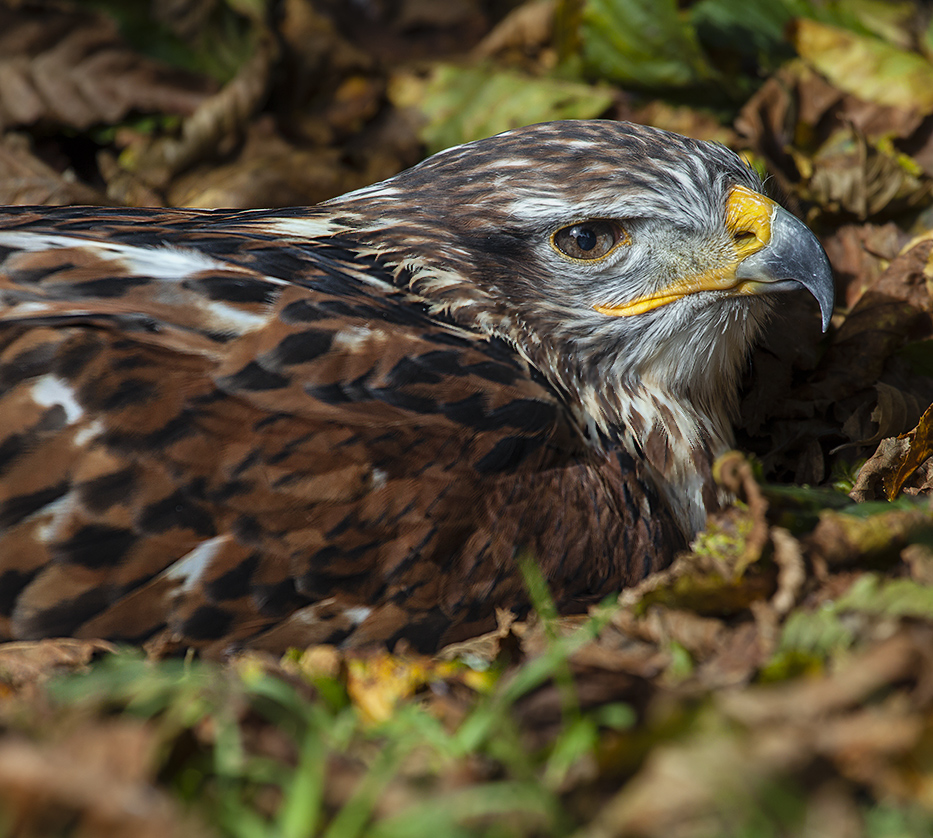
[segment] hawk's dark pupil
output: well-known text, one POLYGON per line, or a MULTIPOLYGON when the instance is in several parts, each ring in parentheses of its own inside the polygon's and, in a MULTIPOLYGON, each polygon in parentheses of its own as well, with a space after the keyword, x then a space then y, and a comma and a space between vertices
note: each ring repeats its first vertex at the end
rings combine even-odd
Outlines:
POLYGON ((597 236, 593 230, 588 227, 579 226, 572 229, 571 234, 574 238, 578 247, 584 251, 590 251, 597 245, 597 236))

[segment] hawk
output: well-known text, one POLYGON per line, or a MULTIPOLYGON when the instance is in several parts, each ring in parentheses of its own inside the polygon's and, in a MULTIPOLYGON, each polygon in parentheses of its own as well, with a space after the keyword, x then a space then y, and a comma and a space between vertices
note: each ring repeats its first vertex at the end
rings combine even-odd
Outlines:
POLYGON ((97 637, 221 655, 245 646, 278 651, 292 645, 407 642, 423 651, 490 629, 497 609, 528 609, 518 558, 537 561, 560 610, 579 610, 667 565, 726 499, 710 477, 713 459, 729 447, 738 376, 757 332, 788 289, 805 288, 817 299, 826 329, 833 303, 832 275, 824 252, 808 228, 766 196, 756 173, 726 148, 643 126, 610 121, 566 121, 529 126, 441 152, 398 176, 310 208, 240 211, 166 209, 10 208, 0 217, 0 638, 97 637))

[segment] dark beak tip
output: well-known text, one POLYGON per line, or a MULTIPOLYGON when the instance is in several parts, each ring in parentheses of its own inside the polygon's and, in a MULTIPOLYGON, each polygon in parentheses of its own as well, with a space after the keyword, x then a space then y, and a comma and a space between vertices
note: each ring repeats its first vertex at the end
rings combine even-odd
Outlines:
POLYGON ((817 242, 817 246, 822 257, 820 265, 814 270, 811 282, 806 287, 818 302, 821 312, 822 332, 826 333, 829 327, 834 309, 835 296, 834 277, 830 263, 822 247, 817 242))
POLYGON ((824 249, 812 231, 801 221, 781 208, 773 220, 773 231, 780 243, 774 255, 776 275, 783 271, 785 276, 793 276, 798 284, 810 292, 818 303, 821 311, 822 329, 824 333, 828 330, 834 309, 835 291, 832 267, 824 249))

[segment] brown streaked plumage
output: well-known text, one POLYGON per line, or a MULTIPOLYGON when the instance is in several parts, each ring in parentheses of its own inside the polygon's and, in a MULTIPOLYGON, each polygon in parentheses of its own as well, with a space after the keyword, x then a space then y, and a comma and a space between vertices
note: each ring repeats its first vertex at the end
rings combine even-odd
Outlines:
POLYGON ((639 126, 610 122, 563 122, 529 127, 444 152, 395 178, 312 208, 242 212, 16 208, 0 217, 0 638, 75 635, 198 648, 216 654, 247 646, 280 650, 291 644, 393 642, 403 638, 427 650, 490 628, 496 608, 527 608, 516 556, 535 556, 561 609, 579 609, 665 566, 722 501, 710 478, 711 460, 729 446, 735 379, 756 332, 785 288, 805 287, 817 297, 827 323, 833 288, 825 255, 805 227, 763 196, 757 176, 726 149, 639 126))

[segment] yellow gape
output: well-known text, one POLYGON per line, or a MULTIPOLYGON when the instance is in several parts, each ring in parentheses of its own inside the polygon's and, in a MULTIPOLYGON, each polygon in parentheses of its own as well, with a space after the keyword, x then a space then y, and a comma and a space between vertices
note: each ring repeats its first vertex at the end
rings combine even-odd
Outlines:
POLYGON ((671 303, 687 295, 703 291, 731 291, 738 294, 753 294, 758 283, 736 277, 736 270, 742 261, 766 247, 771 241, 772 218, 779 207, 774 201, 741 185, 737 185, 732 188, 726 203, 726 228, 731 235, 734 248, 733 256, 721 265, 696 274, 679 279, 670 285, 651 294, 621 305, 595 305, 593 309, 605 315, 623 317, 641 314, 671 303))

